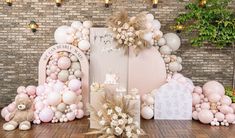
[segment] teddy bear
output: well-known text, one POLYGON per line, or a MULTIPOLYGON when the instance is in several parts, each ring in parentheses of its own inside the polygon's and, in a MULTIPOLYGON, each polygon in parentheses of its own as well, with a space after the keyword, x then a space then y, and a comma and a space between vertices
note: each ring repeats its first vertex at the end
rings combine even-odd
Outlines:
POLYGON ((18 125, 20 130, 29 130, 31 127, 31 123, 34 119, 34 112, 32 107, 33 101, 26 95, 17 95, 15 99, 16 107, 15 111, 10 115, 10 121, 4 124, 3 127, 4 130, 9 131, 16 129, 18 125))

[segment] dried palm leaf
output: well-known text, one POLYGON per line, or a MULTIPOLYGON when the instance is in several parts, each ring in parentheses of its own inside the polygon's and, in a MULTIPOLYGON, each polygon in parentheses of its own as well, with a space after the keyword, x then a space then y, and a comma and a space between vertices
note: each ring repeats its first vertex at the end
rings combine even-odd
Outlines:
POLYGON ((114 14, 114 15, 107 19, 107 22, 108 26, 116 28, 121 27, 124 23, 128 22, 129 18, 128 20, 128 13, 125 11, 123 10, 119 12, 114 14))

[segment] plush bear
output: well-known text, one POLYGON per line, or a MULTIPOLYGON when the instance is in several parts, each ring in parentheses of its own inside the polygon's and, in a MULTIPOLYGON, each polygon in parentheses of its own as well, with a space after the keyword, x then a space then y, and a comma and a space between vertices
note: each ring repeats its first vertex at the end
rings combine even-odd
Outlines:
POLYGON ((33 104, 32 100, 26 95, 17 95, 15 99, 16 107, 15 111, 10 115, 11 120, 3 125, 3 129, 7 131, 10 131, 16 129, 18 125, 19 127, 19 129, 22 130, 29 130, 31 127, 31 123, 34 119, 34 112, 32 108, 32 104, 33 104))

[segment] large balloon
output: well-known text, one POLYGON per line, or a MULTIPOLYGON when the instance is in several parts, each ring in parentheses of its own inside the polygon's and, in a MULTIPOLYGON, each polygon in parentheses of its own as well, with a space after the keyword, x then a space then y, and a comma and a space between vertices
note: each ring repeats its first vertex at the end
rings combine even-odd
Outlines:
POLYGON ((205 124, 207 124, 211 122, 212 122, 214 117, 212 112, 209 110, 201 110, 198 114, 198 118, 200 121, 201 122, 205 124))
POLYGON ((77 79, 73 79, 69 81, 68 87, 73 91, 78 91, 76 90, 80 89, 81 85, 81 81, 77 79))
POLYGON ((61 101, 61 94, 58 92, 52 92, 50 93, 49 93, 47 98, 48 102, 50 105, 54 105, 54 106, 59 104, 61 101))
POLYGON ((61 57, 60 59, 59 57, 58 63, 58 67, 63 70, 68 69, 69 68, 71 64, 71 60, 67 57, 61 57))
POLYGON ((222 84, 216 81, 210 81, 206 83, 203 85, 203 91, 206 96, 211 95, 209 94, 215 93, 220 94, 218 95, 223 96, 225 94, 225 90, 222 84))
POLYGON ((61 44, 66 44, 67 42, 66 38, 67 38, 68 35, 67 32, 70 27, 68 26, 59 26, 61 27, 57 28, 54 34, 54 38, 56 42, 56 43, 61 44))
POLYGON ((39 114, 39 119, 43 122, 49 122, 53 119, 54 113, 50 108, 44 108, 39 114))
POLYGON ((65 91, 67 92, 63 93, 63 102, 67 104, 74 104, 76 101, 77 97, 76 93, 75 93, 71 91, 65 91))
POLYGON ((210 102, 218 102, 221 98, 221 96, 220 95, 216 93, 213 93, 209 95, 208 98, 210 102))
POLYGON ((179 36, 174 33, 168 33, 163 36, 166 40, 166 44, 174 51, 178 50, 181 44, 180 38, 178 37, 179 36))

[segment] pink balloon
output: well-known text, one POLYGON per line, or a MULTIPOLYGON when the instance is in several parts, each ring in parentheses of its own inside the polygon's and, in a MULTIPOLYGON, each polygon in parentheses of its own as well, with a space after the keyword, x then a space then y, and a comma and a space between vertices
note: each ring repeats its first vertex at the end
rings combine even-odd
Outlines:
POLYGON ((53 64, 50 68, 50 71, 53 73, 57 71, 58 67, 54 65, 53 64))
POLYGON ((68 86, 70 89, 70 90, 75 91, 79 90, 81 86, 81 81, 77 79, 72 79, 71 81, 70 79, 68 86))
POLYGON ((55 73, 51 73, 53 74, 50 74, 50 78, 54 80, 58 79, 57 78, 57 75, 55 73))
POLYGON ((206 83, 203 85, 203 91, 206 96, 211 95, 209 94, 215 93, 220 94, 218 95, 223 96, 225 94, 225 90, 222 84, 216 81, 210 81, 206 83))
POLYGON ((77 105, 75 104, 71 104, 70 107, 71 110, 73 110, 77 109, 77 105))
POLYGON ((52 92, 48 94, 47 100, 49 105, 53 105, 54 106, 59 104, 62 100, 61 94, 58 92, 52 92))
POLYGON ((201 109, 208 109, 209 111, 210 107, 210 104, 208 103, 202 103, 201 105, 201 109))
POLYGON ((198 112, 197 111, 193 111, 192 116, 192 117, 194 120, 198 120, 198 112))
POLYGON ((14 103, 12 103, 7 106, 7 110, 10 112, 13 112, 16 108, 16 104, 14 103))
POLYGON ((200 94, 202 93, 202 88, 200 86, 196 86, 194 89, 194 92, 200 94))
POLYGON ((193 93, 192 96, 192 104, 194 105, 199 104, 201 99, 199 95, 197 93, 193 93))
POLYGON ((232 103, 230 106, 233 110, 235 113, 235 103, 232 103))
POLYGON ((74 120, 76 116, 75 115, 73 112, 70 112, 66 114, 66 116, 68 119, 70 121, 74 120))
POLYGON ((36 110, 40 110, 44 108, 44 104, 40 101, 39 101, 35 103, 35 108, 36 110))
POLYGON ((223 112, 221 113, 226 114, 230 112, 232 110, 229 108, 232 108, 227 105, 223 105, 219 108, 220 112, 223 112))
POLYGON ((82 93, 82 90, 80 89, 76 91, 76 94, 79 95, 82 93))
POLYGON ((201 122, 205 124, 206 124, 210 123, 213 119, 214 118, 213 113, 209 110, 201 110, 198 114, 198 118, 200 121, 201 122))
POLYGON ((9 114, 9 110, 8 112, 7 107, 4 107, 1 111, 1 115, 4 119, 6 115, 9 114))
POLYGON ((10 114, 6 114, 5 118, 4 116, 5 121, 7 121, 7 122, 11 120, 10 116, 12 115, 9 113, 10 114))
POLYGON ((58 66, 59 68, 64 70, 69 68, 71 65, 71 60, 67 57, 63 57, 59 58, 58 62, 58 66))
POLYGON ((39 119, 43 122, 49 122, 53 119, 54 113, 50 108, 44 108, 39 114, 39 119))
POLYGON ((26 88, 27 94, 31 96, 36 94, 36 87, 32 85, 31 85, 27 87, 26 88))
POLYGON ((228 105, 232 104, 232 102, 231 98, 226 95, 222 96, 222 98, 220 100, 221 104, 225 104, 228 105))
POLYGON ((220 122, 224 120, 225 116, 223 113, 219 112, 218 111, 215 115, 215 117, 219 122, 220 120, 220 122))
POLYGON ((222 98, 221 97, 220 95, 216 93, 213 93, 209 95, 208 98, 210 102, 220 102, 218 101, 222 98))
POLYGON ((77 111, 77 113, 76 118, 81 119, 84 115, 84 111, 80 109, 77 111))
POLYGON ((63 85, 65 84, 60 81, 57 81, 54 86, 55 87, 53 87, 55 92, 61 92, 64 88, 65 85, 63 85))
POLYGON ((230 113, 230 114, 225 115, 225 119, 229 122, 227 123, 233 123, 235 120, 235 115, 230 113))
POLYGON ((44 85, 39 85, 36 89, 36 95, 40 96, 40 94, 41 96, 43 92, 44 94, 45 89, 44 85))
POLYGON ((22 93, 26 93, 26 88, 24 86, 20 86, 17 88, 17 92, 18 94, 22 93))

